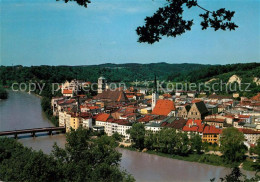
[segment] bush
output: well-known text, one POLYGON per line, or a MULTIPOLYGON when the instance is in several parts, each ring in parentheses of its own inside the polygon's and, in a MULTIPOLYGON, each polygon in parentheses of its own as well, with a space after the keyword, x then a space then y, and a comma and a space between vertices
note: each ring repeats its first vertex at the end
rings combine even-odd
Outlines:
POLYGON ((0 87, 0 99, 7 99, 8 97, 8 92, 2 87, 0 87))

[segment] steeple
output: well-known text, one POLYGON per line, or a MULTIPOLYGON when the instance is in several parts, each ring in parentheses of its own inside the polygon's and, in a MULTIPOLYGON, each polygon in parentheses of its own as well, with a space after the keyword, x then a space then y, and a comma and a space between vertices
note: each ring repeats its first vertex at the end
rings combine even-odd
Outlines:
POLYGON ((153 92, 156 93, 157 93, 157 85, 156 74, 154 74, 154 83, 153 92))
POLYGON ((154 83, 154 84, 152 96, 152 110, 153 110, 159 97, 158 98, 157 85, 156 75, 155 74, 154 83))

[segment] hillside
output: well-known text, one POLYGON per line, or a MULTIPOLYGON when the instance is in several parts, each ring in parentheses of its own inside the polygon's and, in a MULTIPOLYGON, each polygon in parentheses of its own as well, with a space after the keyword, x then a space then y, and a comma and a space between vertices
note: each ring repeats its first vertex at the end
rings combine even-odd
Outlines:
POLYGON ((47 65, 26 67, 22 66, 0 66, 0 77, 3 82, 10 81, 25 82, 31 80, 37 80, 35 81, 44 80, 50 82, 63 82, 66 80, 70 80, 75 78, 92 82, 96 82, 99 76, 102 75, 106 77, 110 81, 132 81, 139 80, 141 81, 154 79, 154 74, 156 74, 159 80, 176 81, 201 82, 205 82, 211 79, 221 79, 227 82, 230 77, 235 74, 242 78, 242 82, 252 82, 255 77, 260 79, 260 63, 233 64, 223 65, 214 65, 192 64, 187 63, 183 64, 172 64, 161 62, 162 63, 140 64, 135 63, 119 64, 112 64, 110 63, 98 65, 66 66, 45 66, 47 65))
POLYGON ((1 80, 13 80, 21 82, 32 80, 48 80, 51 82, 62 82, 76 78, 93 82, 96 82, 99 76, 102 75, 106 77, 110 81, 116 81, 153 80, 156 73, 158 79, 163 80, 172 80, 172 78, 179 80, 183 79, 183 76, 187 74, 191 71, 194 71, 211 67, 211 65, 193 64, 177 64, 159 63, 143 64, 129 63, 127 64, 107 64, 84 66, 34 66, 30 67, 16 66, 13 67, 9 66, 8 67, 2 66, 0 68, 0 76, 1 80))

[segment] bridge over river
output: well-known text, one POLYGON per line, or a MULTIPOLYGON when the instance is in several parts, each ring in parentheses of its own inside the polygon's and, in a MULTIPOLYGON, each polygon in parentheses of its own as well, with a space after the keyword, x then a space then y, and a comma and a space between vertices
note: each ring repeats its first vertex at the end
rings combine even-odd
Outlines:
POLYGON ((2 131, 0 132, 0 136, 8 136, 12 135, 15 137, 13 138, 18 138, 18 135, 21 134, 29 134, 27 133, 31 134, 32 137, 35 137, 36 135, 36 133, 38 133, 46 132, 50 135, 52 135, 52 132, 55 131, 59 131, 63 133, 65 133, 66 130, 65 127, 45 127, 43 128, 36 128, 26 129, 18 130, 6 131, 2 131))

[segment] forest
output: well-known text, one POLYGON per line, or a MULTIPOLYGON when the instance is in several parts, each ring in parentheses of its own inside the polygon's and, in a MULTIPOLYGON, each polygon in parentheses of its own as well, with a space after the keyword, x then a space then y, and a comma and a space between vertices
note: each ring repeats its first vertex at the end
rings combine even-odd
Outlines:
MULTIPOLYGON (((76 79, 85 81, 96 82, 100 76, 104 76, 108 82, 124 82, 128 85, 135 81, 153 81, 156 74, 158 81, 174 82, 197 83, 204 83, 213 78, 215 79, 210 85, 220 81, 227 83, 229 79, 232 75, 237 75, 243 81, 240 83, 250 83, 249 92, 244 92, 246 85, 242 85, 244 91, 238 91, 241 96, 251 97, 260 92, 260 86, 253 81, 256 78, 260 79, 260 63, 247 63, 220 65, 214 65, 192 64, 185 63, 181 64, 171 64, 163 62, 158 63, 142 64, 133 63, 121 64, 111 64, 111 63, 96 65, 68 66, 49 66, 45 65, 39 66, 32 66, 28 67, 19 65, 15 66, 0 66, 0 78, 1 80, 0 85, 6 86, 10 86, 15 82, 19 83, 26 82, 24 83, 33 82, 39 83, 43 82, 47 84, 50 83, 62 83, 68 80, 76 79)), ((231 94, 235 92, 231 90, 219 92, 219 94, 231 94)), ((150 82, 150 86, 152 87, 152 82, 150 82)))
POLYGON ((206 81, 214 77, 222 76, 228 79, 230 75, 237 74, 243 78, 254 77, 260 77, 260 63, 253 63, 218 65, 214 65, 192 64, 188 63, 178 64, 173 64, 162 62, 161 63, 139 64, 135 63, 119 64, 111 64, 111 63, 96 65, 68 66, 49 66, 45 65, 37 66, 30 66, 30 67, 18 65, 14 66, 0 66, 0 77, 4 86, 8 80, 9 81, 23 82, 32 81, 48 81, 52 83, 59 83, 76 78, 82 80, 96 82, 99 76, 103 76, 107 78, 108 81, 115 82, 119 81, 130 82, 137 80, 141 81, 154 79, 154 75, 157 75, 159 80, 172 81, 186 81, 191 82, 206 81))

